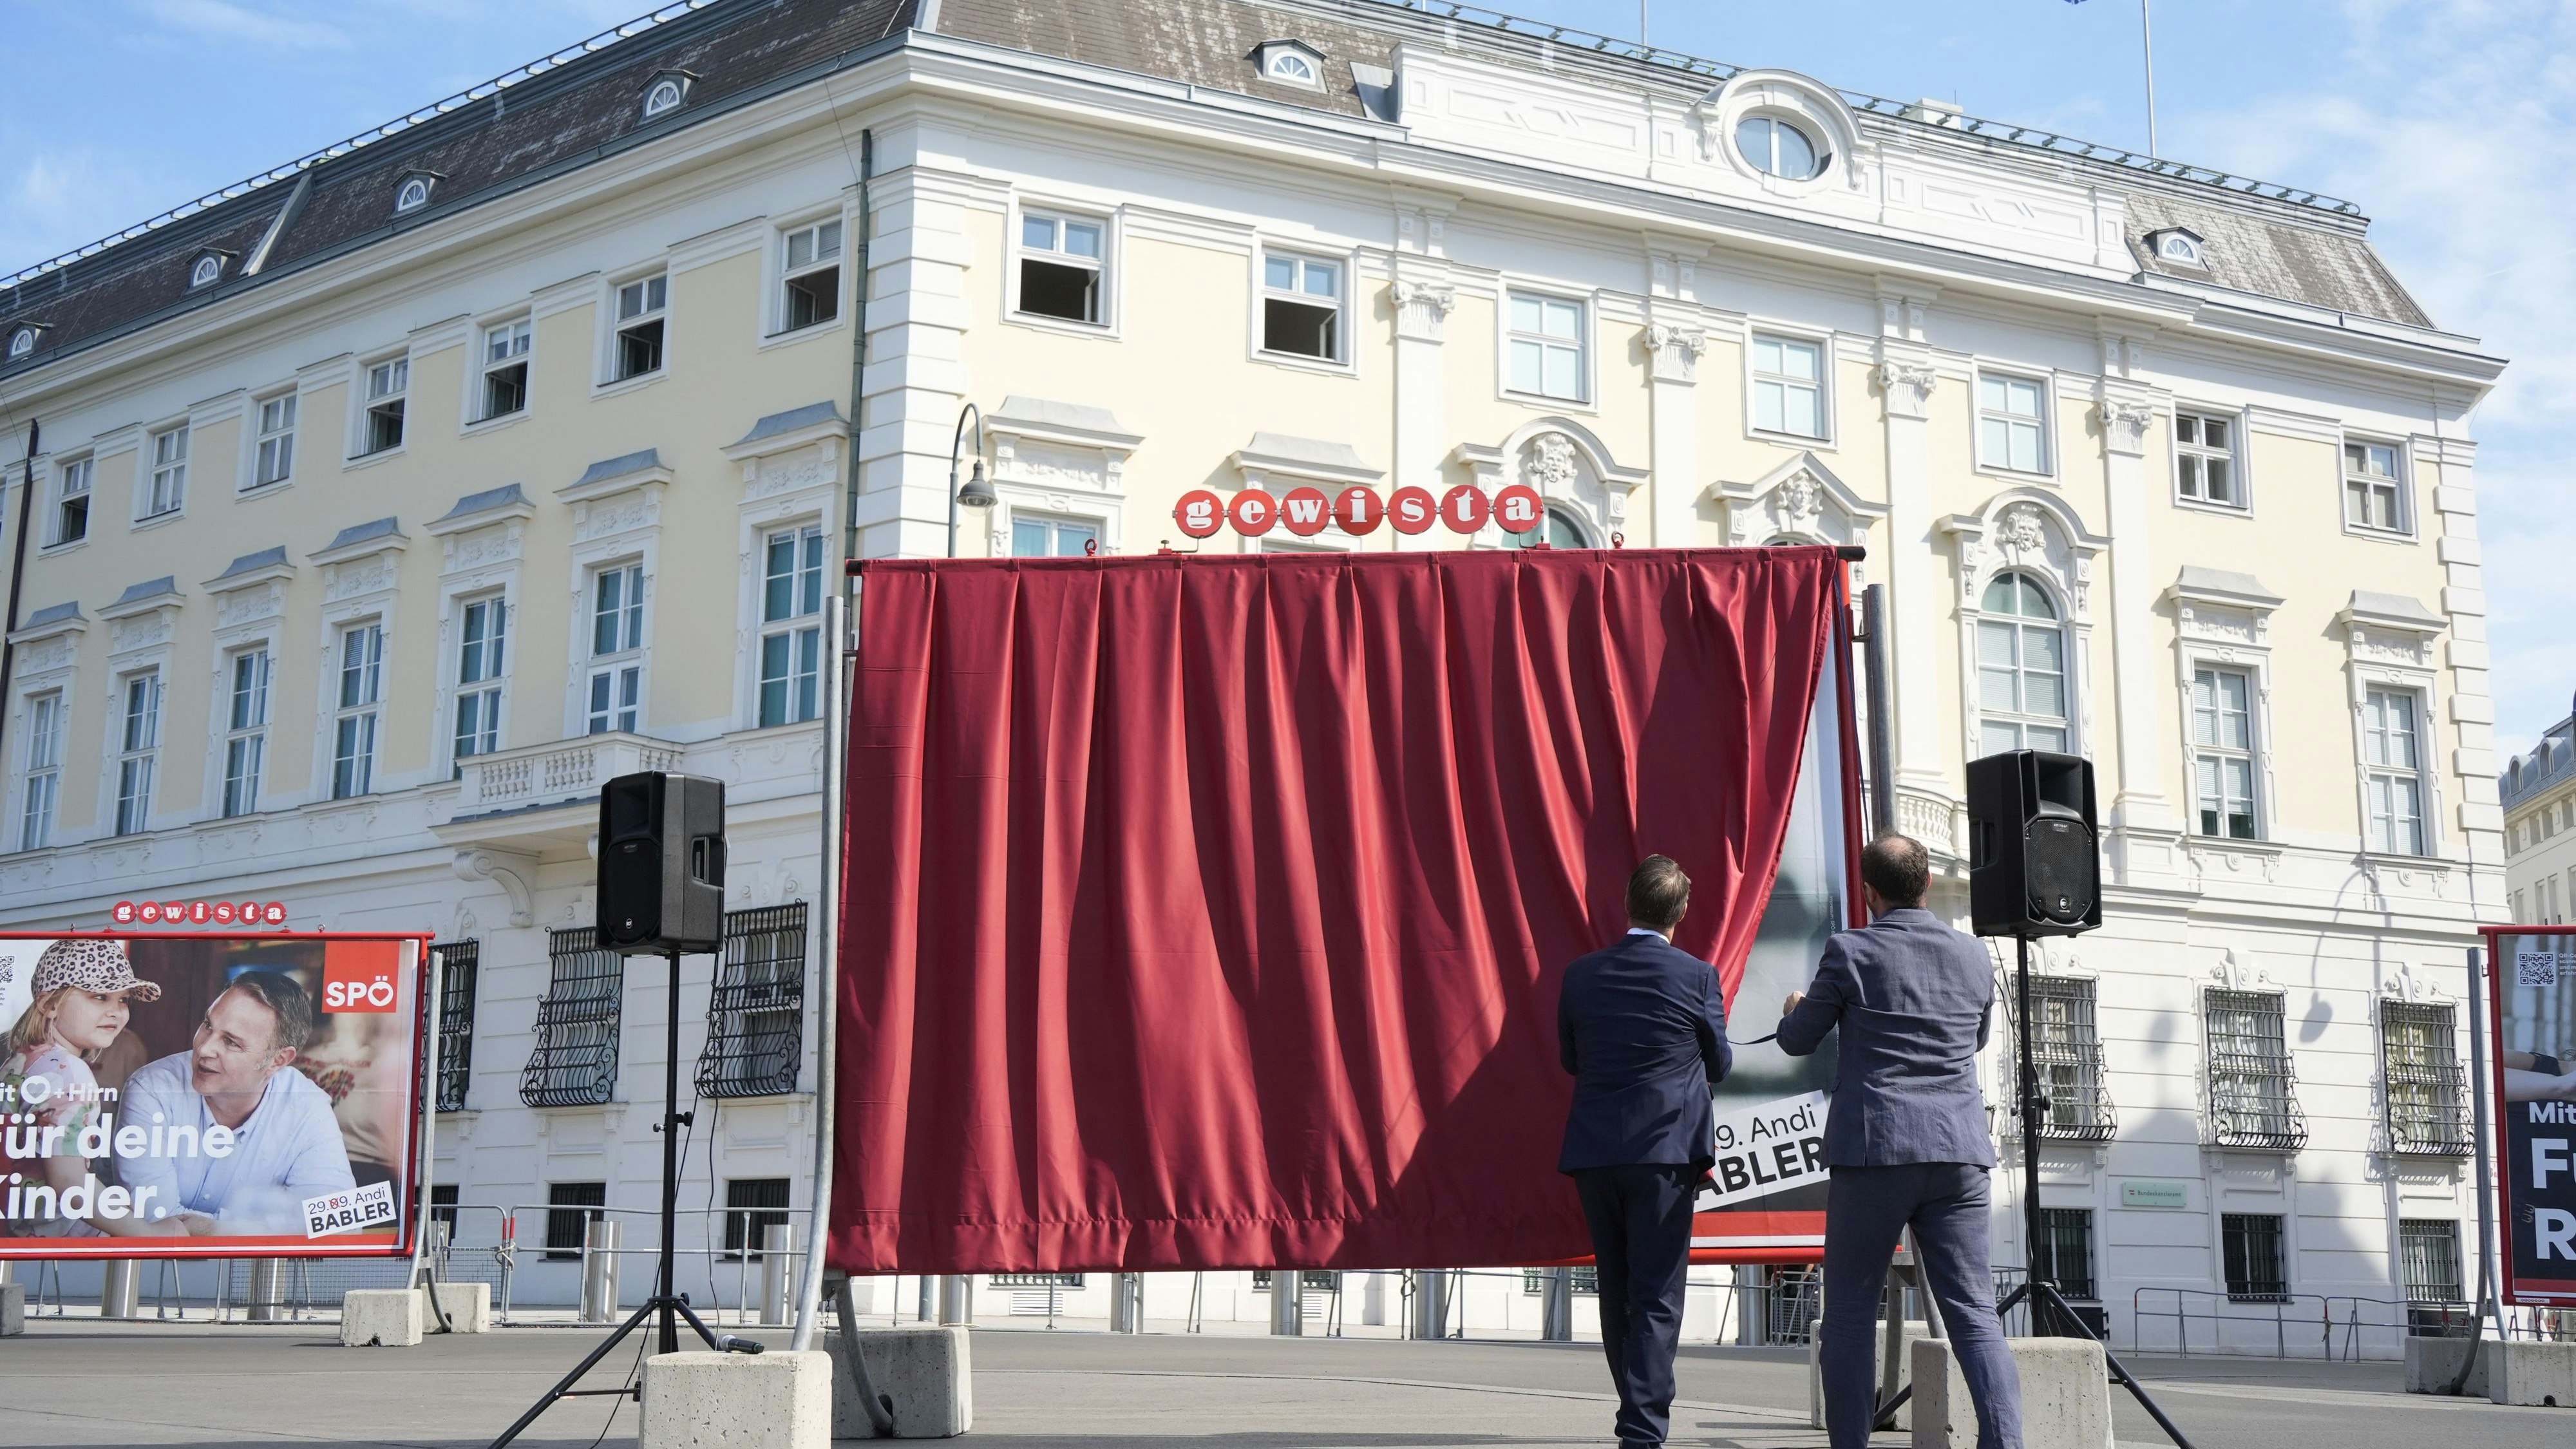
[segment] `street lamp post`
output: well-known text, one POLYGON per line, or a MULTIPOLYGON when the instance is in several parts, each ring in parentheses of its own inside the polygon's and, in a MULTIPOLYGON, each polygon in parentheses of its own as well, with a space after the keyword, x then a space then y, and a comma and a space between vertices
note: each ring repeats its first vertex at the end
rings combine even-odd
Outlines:
POLYGON ((980 511, 997 506, 998 498, 987 481, 983 451, 983 421, 979 406, 969 401, 961 410, 952 442, 951 464, 948 479, 949 509, 947 555, 952 559, 958 556, 957 542, 958 508, 960 504, 980 511), (961 490, 957 476, 969 415, 974 419, 978 451, 970 478, 961 490))

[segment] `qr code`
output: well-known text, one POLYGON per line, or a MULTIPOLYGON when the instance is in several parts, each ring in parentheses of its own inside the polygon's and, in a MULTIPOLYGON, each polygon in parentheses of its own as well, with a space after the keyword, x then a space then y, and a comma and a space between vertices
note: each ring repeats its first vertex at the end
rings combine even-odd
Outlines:
POLYGON ((2560 962, 2555 952, 2537 951, 2520 951, 2516 953, 2515 985, 2526 987, 2550 987, 2558 984, 2560 976, 2560 962))

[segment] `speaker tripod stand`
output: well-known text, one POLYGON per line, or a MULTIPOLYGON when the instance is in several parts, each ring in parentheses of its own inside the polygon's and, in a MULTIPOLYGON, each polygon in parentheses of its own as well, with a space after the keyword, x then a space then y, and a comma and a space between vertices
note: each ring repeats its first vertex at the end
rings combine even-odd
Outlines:
POLYGON ((764 1346, 752 1340, 712 1332, 676 1290, 674 1246, 679 1168, 677 1128, 693 1123, 693 1114, 677 1111, 681 952, 666 949, 662 954, 668 967, 664 1114, 659 1129, 664 1139, 657 1291, 568 1374, 543 1395, 491 1444, 491 1449, 503 1449, 557 1401, 577 1397, 624 1397, 642 1403, 641 1382, 613 1389, 582 1389, 574 1386, 628 1336, 654 1319, 661 1355, 679 1351, 678 1324, 683 1319, 710 1350, 751 1354, 764 1352, 764 1346))
MULTIPOLYGON (((2042 1257, 2044 1219, 2040 1202, 2040 1132, 2049 1106, 2036 1069, 2029 935, 2017 931, 2016 995, 2019 1036, 2017 1057, 2022 1130, 2023 1203, 2026 1279, 1997 1303, 1999 1317, 2028 1302, 2033 1332, 2044 1336, 2076 1336, 2102 1343, 2067 1302, 2053 1283, 2054 1249, 2042 1257)), ((2111 1383, 2126 1388, 2179 1449, 2195 1449, 2191 1442, 2107 1346, 2101 1344, 2111 1383)), ((1897 1410, 1910 1399, 1914 1387, 1909 1383, 1881 1405, 1872 1428, 1892 1429, 1897 1410)))

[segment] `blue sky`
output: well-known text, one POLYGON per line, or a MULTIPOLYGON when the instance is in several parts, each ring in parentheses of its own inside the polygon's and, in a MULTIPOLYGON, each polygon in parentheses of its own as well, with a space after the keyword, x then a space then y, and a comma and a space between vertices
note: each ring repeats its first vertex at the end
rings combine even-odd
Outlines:
MULTIPOLYGON (((2501 750, 2520 749, 2568 711, 2576 682, 2576 523, 2563 456, 2576 424, 2576 76, 2576 0, 2154 0, 2159 134, 2163 154, 2353 199, 2375 219, 2374 242, 2438 323, 2515 362, 2476 420, 2501 750)), ((14 66, 0 89, 0 267, 12 271, 481 80, 639 13, 651 0, 0 0, 14 66)), ((2139 149, 2146 141, 2137 0, 1977 0, 1937 7, 1910 0, 1651 0, 1652 38, 1661 45, 1740 64, 1791 67, 1851 90, 1956 101, 1970 112, 2139 149)), ((1635 0, 1510 0, 1502 9, 1624 37, 1639 30, 1635 0)))

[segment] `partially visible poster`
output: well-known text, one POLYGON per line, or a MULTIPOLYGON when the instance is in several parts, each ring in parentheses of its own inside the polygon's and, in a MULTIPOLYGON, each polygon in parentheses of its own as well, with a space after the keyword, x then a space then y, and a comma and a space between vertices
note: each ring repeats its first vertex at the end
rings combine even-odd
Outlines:
POLYGON ((2576 926, 2521 931, 2488 929, 2495 1036, 2495 1092, 2506 1300, 2520 1305, 2576 1306, 2576 926))
POLYGON ((96 934, 53 937, 0 935, 0 1231, 0 1258, 312 1256, 407 1253, 425 945, 423 937, 96 934))

